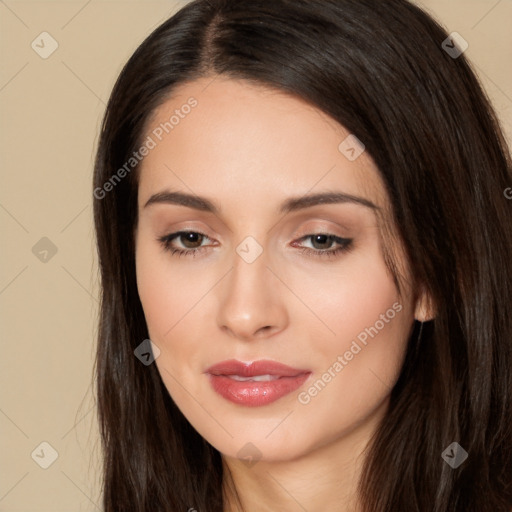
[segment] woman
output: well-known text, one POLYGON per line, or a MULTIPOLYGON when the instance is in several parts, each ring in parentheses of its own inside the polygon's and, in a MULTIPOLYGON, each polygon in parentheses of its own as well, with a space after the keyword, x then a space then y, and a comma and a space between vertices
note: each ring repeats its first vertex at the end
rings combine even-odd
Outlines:
POLYGON ((491 512, 512 510, 512 332, 511 203, 504 192, 512 185, 510 155, 492 108, 462 52, 459 39, 449 35, 421 10, 404 0, 196 0, 188 4, 147 37, 125 66, 113 90, 103 122, 94 175, 94 206, 102 291, 96 367, 99 415, 104 453, 104 510, 109 511, 380 511, 491 512))

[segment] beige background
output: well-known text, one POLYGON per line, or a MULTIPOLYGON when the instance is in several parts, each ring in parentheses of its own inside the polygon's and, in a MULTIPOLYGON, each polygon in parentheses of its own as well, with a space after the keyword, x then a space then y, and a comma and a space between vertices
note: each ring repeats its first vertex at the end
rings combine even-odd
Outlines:
MULTIPOLYGON (((100 122, 108 96, 121 67, 145 36, 186 2, 109 0, 69 1, 0 1, 1 64, 0 68, 1 164, 0 220, 2 229, 2 255, 0 275, 0 295, 2 348, 0 362, 0 435, 2 451, 0 469, 0 511, 65 512, 100 510, 98 439, 92 382, 98 292, 96 259, 93 238, 91 193, 92 164, 100 122), (45 60, 30 45, 45 30, 58 42, 58 49, 45 60), (44 470, 35 462, 50 461, 50 449, 38 445, 47 441, 59 454, 53 465, 44 470), (47 237, 58 252, 44 254, 50 243, 40 238, 47 237)), ((473 61, 503 123, 508 139, 512 141, 512 0, 425 0, 422 5, 452 31, 457 31, 470 43, 466 54, 473 61)))

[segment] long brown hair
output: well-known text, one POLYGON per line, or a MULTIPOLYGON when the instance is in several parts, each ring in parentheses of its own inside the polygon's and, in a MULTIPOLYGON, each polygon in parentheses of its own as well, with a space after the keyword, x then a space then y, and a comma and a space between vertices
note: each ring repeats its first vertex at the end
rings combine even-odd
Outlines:
POLYGON ((94 171, 94 214, 101 279, 101 303, 95 371, 100 428, 104 458, 103 503, 105 512, 223 511, 221 454, 198 434, 171 399, 154 364, 146 367, 134 356, 134 349, 149 336, 135 281, 134 231, 137 221, 137 169, 114 177, 140 146, 147 121, 176 85, 214 73, 277 88, 303 99, 331 116, 362 141, 379 169, 392 202, 393 215, 417 285, 425 287, 436 305, 436 319, 424 324, 421 338, 413 332, 401 376, 392 391, 389 409, 368 450, 360 485, 361 504, 367 512, 495 512, 512 510, 512 228, 512 203, 504 192, 512 185, 511 157, 492 108, 465 56, 446 51, 447 32, 421 10, 405 0, 193 0, 157 28, 140 46, 123 69, 113 89, 103 121, 94 171), (455 440, 469 455, 458 468, 451 468, 440 455, 455 440))

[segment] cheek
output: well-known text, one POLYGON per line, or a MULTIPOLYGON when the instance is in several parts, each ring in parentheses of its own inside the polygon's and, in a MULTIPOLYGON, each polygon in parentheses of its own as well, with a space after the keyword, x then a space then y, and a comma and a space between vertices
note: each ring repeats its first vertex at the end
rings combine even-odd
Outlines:
POLYGON ((197 335, 198 325, 204 325, 207 314, 204 302, 200 302, 211 286, 196 273, 191 276, 189 272, 180 271, 170 254, 164 251, 144 232, 137 241, 136 260, 136 274, 138 291, 147 325, 149 337, 160 349, 160 355, 156 360, 156 364, 167 387, 173 396, 180 393, 181 388, 178 382, 188 382, 193 369, 197 374, 197 368, 202 366, 201 358, 205 347, 200 342, 205 338, 197 335))
POLYGON ((346 258, 345 264, 332 269, 328 279, 315 275, 303 280, 297 293, 308 298, 308 304, 316 316, 309 319, 310 333, 318 332, 310 340, 310 360, 320 381, 304 398, 303 404, 314 397, 318 407, 326 406, 326 412, 341 396, 346 409, 338 411, 341 415, 375 405, 387 394, 398 376, 402 364, 413 319, 408 295, 400 297, 393 278, 378 250, 372 250, 346 258))
POLYGON ((175 306, 170 286, 166 286, 166 279, 162 271, 160 262, 152 256, 154 256, 145 246, 141 245, 137 252, 136 262, 137 272, 137 283, 139 296, 142 304, 150 336, 155 342, 165 331, 171 327, 170 321, 172 320, 170 313, 175 310, 175 306))
POLYGON ((141 235, 140 239, 137 244, 136 259, 136 272, 138 293, 142 304, 150 336, 155 342, 163 340, 165 336, 170 335, 175 326, 184 318, 197 300, 198 293, 192 283, 188 283, 186 277, 176 272, 176 267, 172 267, 171 256, 162 249, 146 235, 141 235))
POLYGON ((305 297, 311 312, 324 324, 326 334, 317 340, 323 348, 328 351, 345 347, 344 343, 354 338, 366 329, 378 322, 379 331, 388 331, 388 324, 396 324, 398 314, 392 306, 396 301, 402 305, 402 310, 406 309, 400 297, 392 276, 379 252, 378 247, 351 255, 339 264, 326 269, 319 273, 313 273, 296 280, 295 289, 300 297, 305 297), (381 315, 392 318, 393 322, 386 322, 382 326, 381 315))

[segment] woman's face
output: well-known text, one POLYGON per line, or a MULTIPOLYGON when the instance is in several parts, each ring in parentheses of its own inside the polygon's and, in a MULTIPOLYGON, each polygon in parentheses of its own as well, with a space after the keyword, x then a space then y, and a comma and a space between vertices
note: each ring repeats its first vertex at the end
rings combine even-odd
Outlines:
MULTIPOLYGON (((341 440, 361 438, 383 414, 391 388, 399 375, 415 312, 411 291, 406 285, 400 296, 385 263, 382 242, 391 244, 379 230, 377 210, 386 218, 390 205, 375 165, 362 149, 337 122, 302 101, 272 90, 217 76, 181 85, 154 116, 145 135, 148 151, 142 162, 138 195, 139 217, 136 234, 137 284, 151 340, 161 351, 155 362, 171 397, 196 430, 225 456, 273 461, 293 459, 341 440), (335 201, 315 199, 317 194, 341 194, 335 201), (244 363, 266 360, 255 367, 245 374, 244 363), (236 360, 239 364, 211 367, 220 363, 236 360), (287 372, 271 362, 291 367, 287 372), (184 231, 192 234, 171 235, 184 231)), ((407 265, 403 265, 403 275, 407 279, 407 265)))

